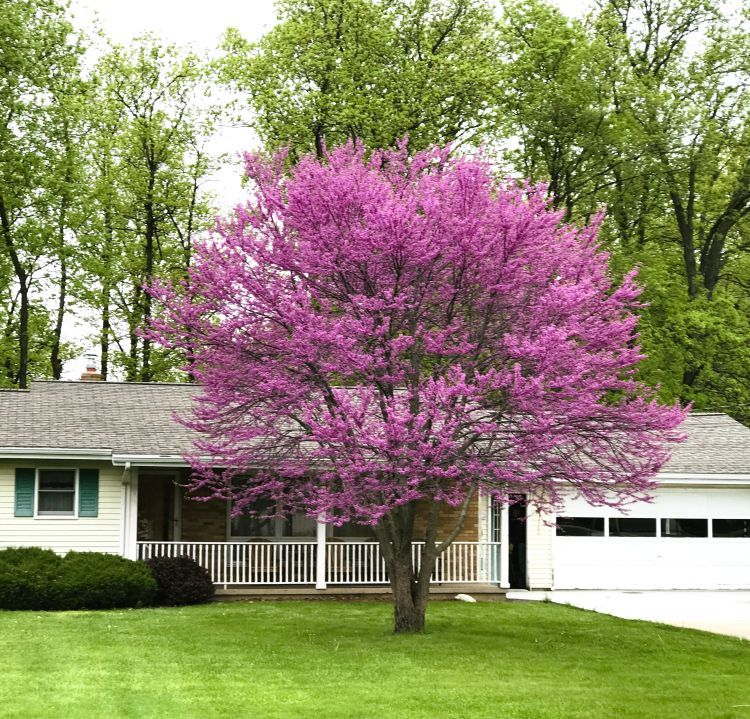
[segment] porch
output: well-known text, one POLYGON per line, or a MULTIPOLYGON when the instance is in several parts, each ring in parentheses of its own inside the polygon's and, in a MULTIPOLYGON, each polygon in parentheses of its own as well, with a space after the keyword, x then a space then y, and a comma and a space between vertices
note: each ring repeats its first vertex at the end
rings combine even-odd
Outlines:
MULTIPOLYGON (((166 541, 159 542, 137 541, 137 558, 142 559, 165 556, 188 556, 207 569, 214 583, 222 589, 248 587, 294 587, 324 590, 330 587, 387 587, 388 577, 378 543, 370 541, 339 541, 325 536, 325 525, 320 525, 323 530, 315 541, 280 538, 275 541, 198 542, 166 541)), ((481 542, 459 541, 454 543, 438 557, 431 581, 432 586, 502 586, 505 567, 500 542, 481 542)), ((412 562, 419 569, 423 543, 415 542, 412 546, 412 562)))
MULTIPOLYGON (((384 561, 370 527, 352 524, 335 527, 303 515, 284 518, 271 516, 232 517, 228 502, 212 499, 198 501, 185 495, 182 485, 186 477, 184 470, 160 471, 149 468, 139 470, 131 489, 135 532, 129 555, 141 559, 164 556, 189 556, 208 570, 214 584, 223 589, 261 589, 321 591, 331 587, 352 590, 365 588, 389 590, 389 582, 384 561)), ((472 507, 461 534, 437 559, 431 582, 434 588, 449 587, 456 593, 458 587, 484 587, 494 592, 509 587, 510 562, 507 522, 500 523, 500 516, 489 517, 486 498, 482 498, 472 507)), ((455 524, 457 510, 446 508, 438 537, 445 536, 455 524)), ((413 542, 412 561, 417 569, 420 565, 423 543, 413 542)))

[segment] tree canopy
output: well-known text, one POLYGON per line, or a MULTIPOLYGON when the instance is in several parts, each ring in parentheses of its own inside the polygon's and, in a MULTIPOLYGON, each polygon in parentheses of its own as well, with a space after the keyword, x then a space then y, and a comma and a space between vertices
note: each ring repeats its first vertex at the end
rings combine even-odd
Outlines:
POLYGON ((414 150, 448 142, 486 141, 495 127, 500 67, 500 52, 496 22, 491 5, 484 0, 315 0, 308 2, 281 0, 276 5, 280 23, 256 43, 247 43, 236 29, 230 29, 225 38, 220 78, 240 92, 241 101, 252 109, 251 121, 267 148, 289 147, 293 158, 313 150, 321 157, 325 143, 332 146, 348 140, 361 140, 369 147, 394 147, 407 134, 414 150))
POLYGON ((270 162, 248 154, 247 172, 256 189, 249 204, 220 226, 214 238, 198 246, 188 282, 152 288, 164 309, 151 331, 165 346, 185 351, 203 391, 194 416, 182 419, 201 434, 195 450, 193 490, 232 500, 235 513, 253 511, 259 499, 273 499, 283 513, 301 510, 332 523, 351 521, 373 525, 394 591, 397 631, 422 628, 428 583, 436 557, 456 535, 437 538, 437 522, 444 507, 467 507, 481 487, 506 504, 513 493, 523 493, 539 508, 555 507, 566 489, 582 494, 589 502, 617 506, 646 497, 684 413, 677 407, 661 406, 634 375, 641 355, 635 329, 639 290, 631 272, 617 287, 608 276, 607 257, 596 244, 597 221, 584 229, 561 223, 561 213, 549 210, 542 188, 494 182, 490 165, 480 159, 448 159, 447 151, 419 152, 410 160, 406 150, 366 152, 350 143, 318 160, 309 155, 287 176, 282 154, 270 162), (418 502, 427 501, 422 568, 411 567, 418 502))

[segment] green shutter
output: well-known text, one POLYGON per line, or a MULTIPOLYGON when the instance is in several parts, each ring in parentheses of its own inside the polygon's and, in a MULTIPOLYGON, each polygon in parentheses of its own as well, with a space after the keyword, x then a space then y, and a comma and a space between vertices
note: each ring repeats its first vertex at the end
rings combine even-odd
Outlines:
POLYGON ((79 469, 79 503, 78 517, 98 517, 99 477, 99 469, 79 469))
POLYGON ((16 468, 15 473, 15 511, 14 513, 16 517, 32 517, 34 513, 35 469, 31 468, 16 468))

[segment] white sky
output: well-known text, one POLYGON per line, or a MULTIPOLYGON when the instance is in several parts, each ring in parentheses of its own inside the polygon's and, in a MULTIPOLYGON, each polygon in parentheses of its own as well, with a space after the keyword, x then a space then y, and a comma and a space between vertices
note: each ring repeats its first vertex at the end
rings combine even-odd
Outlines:
MULTIPOLYGON (((273 0, 73 0, 72 11, 75 25, 93 39, 98 29, 114 42, 126 45, 136 36, 149 32, 167 43, 189 46, 201 56, 216 52, 222 33, 230 26, 237 27, 246 39, 256 40, 276 23, 273 0)), ((215 194, 220 206, 228 209, 239 201, 242 196, 239 165, 234 162, 229 164, 212 179, 206 188, 215 194)), ((220 127, 212 146, 214 152, 233 155, 256 147, 256 136, 250 128, 225 126, 220 127)), ((65 337, 81 343, 92 330, 85 318, 66 317, 65 337)), ((566 14, 582 15, 591 3, 578 0, 554 0, 566 14)), ((85 368, 85 359, 83 355, 66 363, 63 378, 76 380, 85 368)), ((85 352, 92 352, 98 356, 97 347, 84 347, 85 352)))

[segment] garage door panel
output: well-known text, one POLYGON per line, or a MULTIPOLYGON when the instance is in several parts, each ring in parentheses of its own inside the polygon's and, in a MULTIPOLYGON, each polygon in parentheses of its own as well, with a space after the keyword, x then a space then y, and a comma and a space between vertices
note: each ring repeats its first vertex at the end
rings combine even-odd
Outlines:
MULTIPOLYGON (((561 589, 750 589, 750 538, 642 537, 556 536, 554 546, 554 587, 561 589)), ((653 503, 634 506, 626 516, 682 519, 693 518, 750 518, 750 489, 739 490, 670 488, 659 490, 653 503)), ((590 507, 580 499, 567 502, 563 516, 614 517, 621 515, 608 509, 590 507)))

